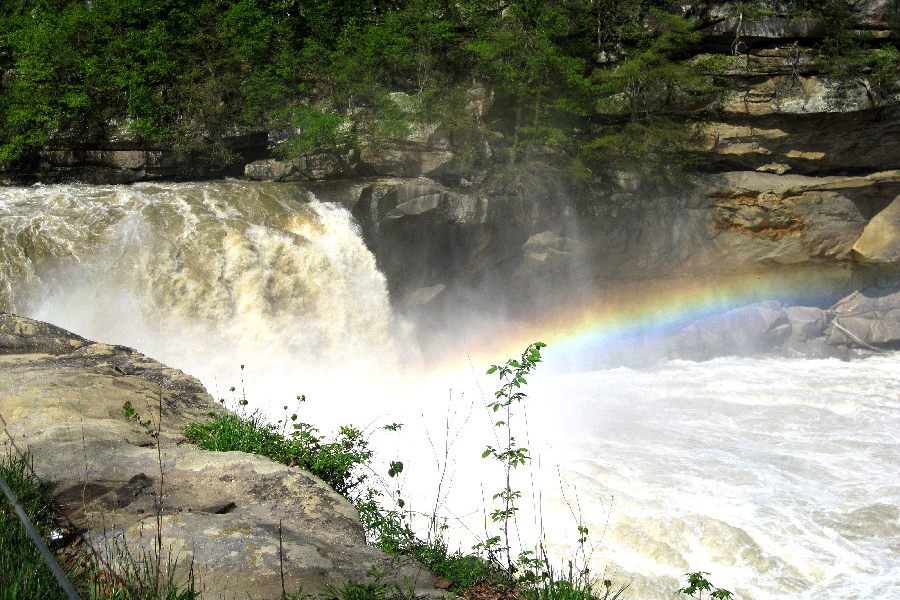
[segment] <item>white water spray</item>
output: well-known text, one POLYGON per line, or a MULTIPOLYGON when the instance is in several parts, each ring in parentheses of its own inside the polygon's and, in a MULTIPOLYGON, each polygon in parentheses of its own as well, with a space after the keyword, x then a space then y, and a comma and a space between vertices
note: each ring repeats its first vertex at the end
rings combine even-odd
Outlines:
MULTIPOLYGON (((310 395, 303 418, 328 430, 341 423, 406 422, 402 437, 383 439, 383 458, 406 462, 404 495, 421 510, 431 510, 441 477, 445 433, 454 441, 441 490, 442 514, 463 519, 455 534, 464 548, 484 533, 484 507, 499 488, 493 467, 479 458, 493 431, 483 407, 497 385, 481 364, 439 380, 397 379, 398 367, 418 364, 390 310, 385 284, 346 209, 316 202, 297 185, 220 182, 187 184, 144 184, 128 187, 54 186, 0 189, 0 307, 54 323, 95 340, 125 344, 199 377, 218 398, 244 376, 249 401, 275 416, 296 394, 310 395)), ((630 585, 627 598, 672 599, 685 571, 705 570, 717 585, 735 591, 741 599, 891 599, 899 580, 900 494, 895 478, 900 466, 900 356, 896 354, 855 362, 722 359, 705 363, 670 363, 655 370, 615 369, 570 375, 539 372, 529 388, 527 444, 534 452, 534 486, 526 473, 518 487, 538 509, 519 523, 526 536, 543 531, 552 550, 564 557, 575 535, 574 506, 593 535, 593 571, 630 585)))

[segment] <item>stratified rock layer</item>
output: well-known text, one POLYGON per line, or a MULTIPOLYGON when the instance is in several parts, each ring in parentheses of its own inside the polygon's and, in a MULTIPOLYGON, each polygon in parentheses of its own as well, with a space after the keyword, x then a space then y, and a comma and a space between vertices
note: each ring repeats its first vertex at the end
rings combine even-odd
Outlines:
POLYGON ((128 553, 132 556, 153 553, 159 532, 167 559, 177 560, 183 571, 191 562, 204 599, 281 599, 283 570, 287 591, 313 593, 326 584, 340 586, 348 580, 364 581, 372 567, 392 573, 389 579, 407 583, 421 593, 433 593, 434 578, 412 561, 398 561, 367 545, 355 508, 317 477, 251 454, 207 452, 186 444, 180 428, 191 422, 204 420, 218 407, 197 380, 128 348, 91 342, 54 326, 0 312, 0 411, 3 449, 33 453, 36 474, 55 483, 61 506, 100 558, 113 566, 128 553), (137 418, 126 418, 123 407, 127 401, 137 413, 137 418), (159 431, 159 448, 152 433, 159 431))

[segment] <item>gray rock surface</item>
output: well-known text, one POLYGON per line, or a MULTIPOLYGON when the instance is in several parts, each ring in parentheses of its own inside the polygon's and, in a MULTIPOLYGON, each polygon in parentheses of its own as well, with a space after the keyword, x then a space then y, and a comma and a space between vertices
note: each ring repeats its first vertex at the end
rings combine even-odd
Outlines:
POLYGON ((271 159, 260 160, 247 164, 244 168, 244 175, 250 180, 295 182, 300 181, 312 181, 354 176, 358 165, 358 157, 356 152, 352 151, 341 155, 333 153, 321 153, 298 157, 290 160, 282 161, 271 159))
POLYGON ((777 302, 768 301, 738 308, 719 315, 712 316, 696 322, 669 338, 667 345, 667 357, 695 360, 707 360, 718 356, 759 354, 771 351, 780 346, 790 335, 791 327, 785 312, 777 302))
POLYGON ((255 455, 203 451, 186 444, 180 427, 205 418, 218 407, 197 380, 126 347, 94 343, 54 326, 0 312, 0 412, 3 450, 31 451, 37 474, 54 482, 64 512, 84 534, 86 541, 114 568, 126 549, 133 556, 155 551, 158 511, 165 556, 177 561, 183 570, 191 561, 204 599, 280 599, 282 567, 288 591, 316 592, 323 584, 341 585, 348 580, 364 581, 372 567, 391 573, 389 580, 407 583, 422 593, 434 594, 434 578, 411 560, 396 560, 367 545, 355 508, 317 477, 255 455), (124 403, 130 402, 144 424, 124 416, 124 403), (159 449, 150 431, 159 431, 159 449))
POLYGON ((840 301, 832 307, 833 319, 826 332, 829 344, 838 345, 847 345, 856 347, 867 344, 877 347, 900 347, 900 290, 893 289, 872 289, 852 294, 840 301))
POLYGON ((893 288, 870 288, 852 293, 827 310, 806 306, 782 307, 778 302, 769 301, 752 304, 694 322, 665 340, 666 355, 670 358, 697 360, 706 360, 720 356, 774 353, 793 357, 816 358, 851 358, 852 351, 861 350, 865 353, 887 349, 900 348, 900 290, 893 288))
POLYGON ((791 327, 790 334, 791 339, 801 341, 806 341, 821 337, 824 333, 825 328, 828 322, 828 318, 825 311, 817 307, 795 306, 785 307, 785 313, 789 322, 791 327))

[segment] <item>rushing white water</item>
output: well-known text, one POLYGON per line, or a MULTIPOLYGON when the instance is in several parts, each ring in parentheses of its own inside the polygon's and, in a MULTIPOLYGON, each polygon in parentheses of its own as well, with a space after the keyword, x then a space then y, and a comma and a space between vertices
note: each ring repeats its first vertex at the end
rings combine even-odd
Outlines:
MULTIPOLYGON (((479 457, 486 444, 494 442, 491 415, 483 408, 498 382, 482 374, 488 365, 441 377, 409 376, 419 366, 390 310, 384 283, 346 210, 314 201, 298 186, 217 182, 120 187, 56 186, 0 189, 0 307, 63 326, 92 339, 129 345, 199 377, 218 397, 243 377, 249 400, 276 418, 295 395, 310 394, 303 417, 328 429, 347 421, 361 426, 405 422, 400 434, 379 433, 371 438, 385 460, 403 459, 402 493, 414 508, 429 512, 437 501, 463 549, 485 534, 484 509, 501 486, 497 467, 479 457)), ((520 438, 536 457, 513 481, 524 494, 518 525, 526 541, 542 533, 555 556, 569 555, 579 516, 590 531, 592 572, 629 586, 625 598, 674 598, 685 572, 701 570, 742 599, 893 599, 900 576, 900 354, 849 362, 730 358, 701 363, 671 362, 650 370, 614 369, 572 374, 540 368, 528 387, 527 414, 516 418, 520 438)))
MULTIPOLYGON (((567 479, 578 487, 586 519, 594 533, 602 531, 608 505, 596 501, 613 496, 609 527, 598 554, 636 575, 636 597, 652 597, 661 575, 674 581, 688 570, 708 570, 717 584, 746 598, 892 598, 900 577, 900 495, 898 437, 900 433, 900 363, 897 355, 854 362, 729 358, 703 363, 674 362, 652 371, 613 370, 555 378, 541 393, 565 399, 565 414, 558 416, 553 455, 563 464, 567 479)), ((555 412, 549 410, 541 420, 545 425, 555 412)))
POLYGON ((42 186, 2 189, 0 199, 0 307, 58 324, 89 338, 132 346, 202 378, 217 396, 239 379, 239 364, 252 363, 256 372, 308 390, 318 380, 343 381, 349 364, 361 380, 396 361, 395 335, 385 283, 347 210, 337 205, 319 203, 299 186, 229 182, 183 184, 144 184, 132 186, 42 186), (293 363, 286 372, 284 356, 293 363))

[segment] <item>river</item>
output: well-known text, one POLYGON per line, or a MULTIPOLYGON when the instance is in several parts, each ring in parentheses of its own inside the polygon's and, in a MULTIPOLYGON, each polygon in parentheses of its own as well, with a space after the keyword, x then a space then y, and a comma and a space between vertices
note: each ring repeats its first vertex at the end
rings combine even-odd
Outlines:
MULTIPOLYGON (((486 534, 484 501, 500 489, 498 469, 480 455, 495 433, 485 406, 498 382, 484 373, 490 363, 512 357, 507 345, 496 343, 494 352, 444 357, 440 365, 430 364, 419 351, 412 326, 392 312, 385 282, 345 208, 319 202, 299 186, 227 182, 117 186, 42 186, 0 189, 0 308, 57 324, 91 339, 128 345, 201 379, 213 395, 233 405, 241 394, 275 420, 304 393, 302 416, 327 431, 346 421, 369 429, 382 460, 404 460, 400 493, 419 511, 438 509, 456 543, 466 548, 486 534), (378 428, 401 421, 405 429, 393 435, 378 428)), ((590 530, 585 555, 594 574, 630 586, 624 598, 673 598, 687 571, 708 571, 710 580, 744 599, 894 599, 900 575, 900 443, 900 356, 896 353, 849 361, 770 358, 722 358, 700 363, 669 360, 638 369, 584 367, 586 361, 561 356, 552 343, 526 389, 529 396, 513 424, 534 458, 513 480, 524 493, 518 522, 524 544, 541 536, 554 557, 577 555, 578 523, 590 530)))

